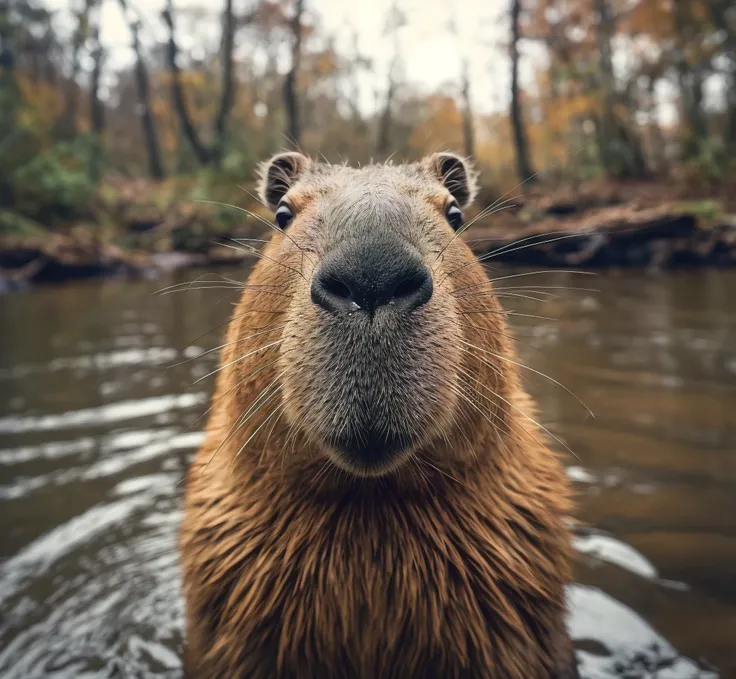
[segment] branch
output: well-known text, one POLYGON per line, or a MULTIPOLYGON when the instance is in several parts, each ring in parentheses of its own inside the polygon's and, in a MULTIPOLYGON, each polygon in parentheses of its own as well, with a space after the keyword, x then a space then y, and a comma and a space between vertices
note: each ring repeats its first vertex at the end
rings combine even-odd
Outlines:
POLYGON ((234 102, 234 95, 235 83, 233 75, 233 56, 235 29, 233 13, 233 0, 226 0, 226 5, 223 15, 222 68, 222 77, 220 103, 214 126, 214 144, 213 155, 218 162, 221 158, 225 139, 228 118, 234 102))
POLYGON ((172 84, 172 92, 175 108, 181 123, 182 129, 190 144, 198 160, 202 165, 206 165, 212 158, 211 150, 201 142, 199 135, 190 118, 181 83, 181 72, 177 62, 178 52, 178 46, 176 42, 173 14, 173 0, 168 0, 166 9, 162 12, 162 16, 169 29, 169 36, 167 53, 172 84))

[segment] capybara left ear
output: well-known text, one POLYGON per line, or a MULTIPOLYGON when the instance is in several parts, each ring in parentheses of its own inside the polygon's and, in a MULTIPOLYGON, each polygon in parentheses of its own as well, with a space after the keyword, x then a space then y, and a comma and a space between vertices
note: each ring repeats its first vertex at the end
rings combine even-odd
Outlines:
POLYGON ((422 165, 444 185, 457 202, 462 209, 472 202, 477 192, 476 172, 470 162, 452 153, 442 152, 433 154, 422 161, 422 165))
POLYGON ((286 152, 274 156, 268 161, 261 164, 258 169, 260 177, 259 190, 260 197, 272 210, 276 210, 282 198, 309 166, 312 161, 298 152, 286 152))

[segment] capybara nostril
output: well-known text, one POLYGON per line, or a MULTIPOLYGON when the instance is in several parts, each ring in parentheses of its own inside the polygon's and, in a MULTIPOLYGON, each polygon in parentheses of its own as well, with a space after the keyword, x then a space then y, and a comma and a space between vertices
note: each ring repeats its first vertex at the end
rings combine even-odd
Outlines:
POLYGON ((427 266, 422 264, 415 273, 398 284, 393 293, 393 298, 395 302, 411 310, 419 307, 427 302, 431 298, 433 291, 433 282, 431 273, 427 266))
POLYGON ((433 285, 431 272, 418 256, 398 240, 372 239, 343 244, 328 254, 314 275, 311 286, 311 297, 313 302, 331 313, 342 313, 364 310, 372 313, 381 306, 392 305, 405 312, 411 311, 426 303, 432 297, 433 285))

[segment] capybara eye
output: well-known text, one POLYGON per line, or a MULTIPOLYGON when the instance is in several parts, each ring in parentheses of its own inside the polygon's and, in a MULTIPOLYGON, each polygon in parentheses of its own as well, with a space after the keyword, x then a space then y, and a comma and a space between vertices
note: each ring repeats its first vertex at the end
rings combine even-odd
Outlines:
POLYGON ((456 204, 452 203, 448 207, 446 211, 446 217, 450 225, 456 230, 462 226, 463 222, 463 215, 461 210, 456 204))
POLYGON ((290 224, 294 217, 293 213, 287 204, 280 205, 275 214, 275 219, 278 226, 283 229, 287 227, 290 224))

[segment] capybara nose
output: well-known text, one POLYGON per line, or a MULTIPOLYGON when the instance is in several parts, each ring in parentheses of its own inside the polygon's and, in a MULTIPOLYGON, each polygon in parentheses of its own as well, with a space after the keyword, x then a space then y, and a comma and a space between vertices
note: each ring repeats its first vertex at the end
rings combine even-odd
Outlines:
POLYGON ((433 284, 431 272, 421 259, 402 242, 383 239, 354 241, 342 244, 328 254, 314 274, 311 286, 311 297, 313 302, 331 313, 346 313, 363 310, 373 313, 381 306, 390 305, 404 312, 409 312, 426 303, 433 295, 433 284))

